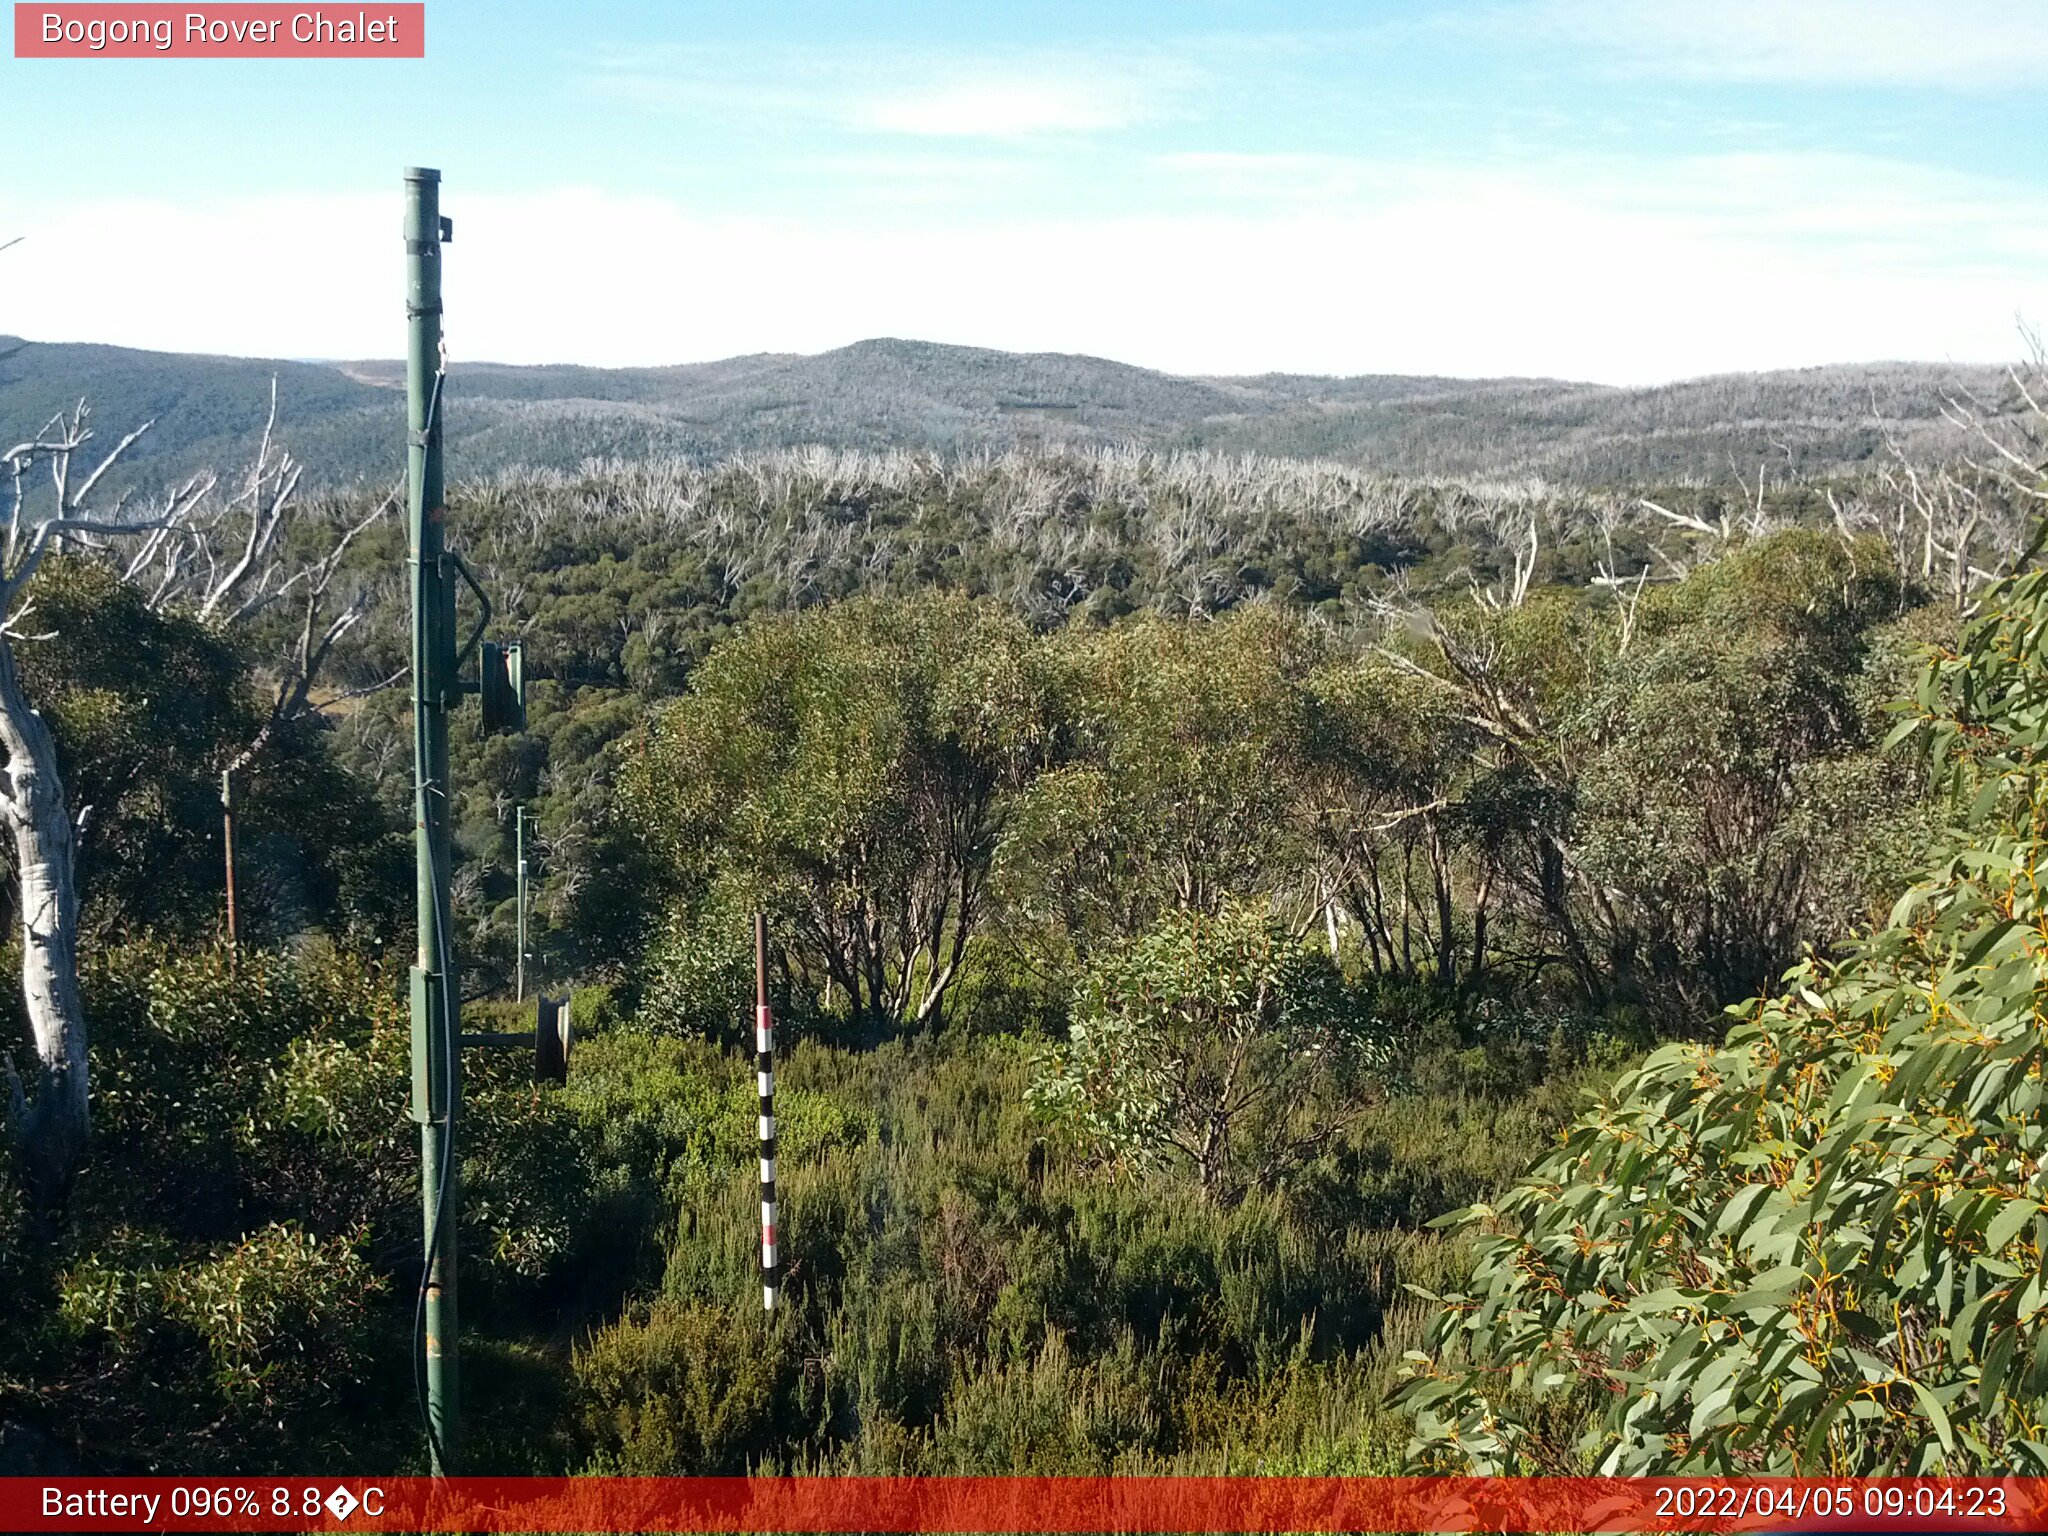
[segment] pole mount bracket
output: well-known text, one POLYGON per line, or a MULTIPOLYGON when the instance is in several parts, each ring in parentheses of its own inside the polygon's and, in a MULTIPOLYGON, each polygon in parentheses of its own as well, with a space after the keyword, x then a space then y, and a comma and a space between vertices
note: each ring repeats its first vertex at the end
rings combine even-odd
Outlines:
POLYGON ((481 610, 471 631, 457 652, 456 664, 459 669, 476 649, 495 610, 483 585, 461 555, 453 549, 446 549, 443 556, 477 599, 481 610))

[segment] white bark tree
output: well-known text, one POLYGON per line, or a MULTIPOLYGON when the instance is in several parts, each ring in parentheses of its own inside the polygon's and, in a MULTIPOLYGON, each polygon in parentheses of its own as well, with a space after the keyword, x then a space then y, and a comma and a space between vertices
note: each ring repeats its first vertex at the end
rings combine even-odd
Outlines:
POLYGON ((24 687, 14 650, 19 643, 52 643, 60 637, 34 633, 32 579, 53 547, 109 561, 125 580, 146 592, 152 609, 181 608, 217 625, 244 623, 280 601, 302 607, 296 642, 275 665, 276 695, 262 728, 226 767, 242 768, 262 753, 282 727, 314 710, 314 684, 338 641, 365 615, 371 597, 361 588, 336 607, 334 588, 348 545, 395 504, 388 495, 360 520, 337 529, 324 554, 290 556, 286 528, 298 505, 299 465, 273 445, 277 403, 273 381, 271 410, 254 463, 236 492, 220 496, 217 476, 199 474, 137 505, 125 494, 100 514, 92 500, 113 468, 153 422, 131 431, 80 475, 93 434, 86 404, 54 417, 33 437, 0 453, 11 498, 0 562, 0 819, 11 842, 22 946, 22 994, 34 1058, 26 1087, 5 1054, 10 1126, 31 1194, 45 1210, 62 1204, 90 1132, 88 1032, 78 977, 77 842, 90 806, 74 811, 65 792, 52 733, 24 687), (47 492, 33 485, 40 469, 50 476, 47 492))
POLYGON ((95 487, 147 426, 125 437, 75 486, 73 458, 92 436, 83 404, 72 412, 53 417, 40 432, 1 455, 12 491, 4 550, 0 552, 0 750, 0 819, 12 843, 22 947, 22 992, 34 1056, 32 1093, 26 1094, 10 1062, 8 1066, 10 1121, 32 1193, 45 1207, 63 1198, 89 1128, 87 1036, 77 973, 76 833, 51 730, 26 694, 14 654, 34 610, 29 586, 45 554, 66 536, 97 539, 173 530, 202 490, 190 481, 140 518, 101 520, 83 514, 95 487), (41 516, 31 513, 24 481, 40 463, 48 466, 54 493, 41 516))

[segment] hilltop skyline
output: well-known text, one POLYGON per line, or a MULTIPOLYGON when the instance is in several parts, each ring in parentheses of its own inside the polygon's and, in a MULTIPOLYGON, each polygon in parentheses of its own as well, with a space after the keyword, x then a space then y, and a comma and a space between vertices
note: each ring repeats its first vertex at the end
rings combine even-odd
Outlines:
POLYGON ((439 166, 458 236, 448 255, 450 348, 458 359, 652 366, 764 352, 817 353, 874 335, 1110 358, 1179 373, 1522 375, 1622 384, 1883 358, 1998 363, 2025 349, 2019 322, 2048 313, 2048 176, 2024 154, 2045 124, 2026 87, 2048 63, 2048 16, 1987 4, 1637 5, 1601 0, 1352 7, 1307 4, 939 5, 484 5, 432 0, 425 61, 6 61, 9 101, 61 153, 14 165, 0 204, 0 329, 36 338, 248 356, 367 357, 397 349, 398 171, 409 162, 439 166))

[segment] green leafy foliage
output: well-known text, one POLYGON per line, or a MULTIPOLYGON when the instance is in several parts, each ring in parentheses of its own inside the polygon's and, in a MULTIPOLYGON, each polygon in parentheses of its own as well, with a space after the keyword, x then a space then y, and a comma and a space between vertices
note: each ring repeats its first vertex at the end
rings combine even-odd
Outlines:
POLYGON ((1264 911, 1238 901, 1215 913, 1175 911, 1127 949, 1098 958, 1080 989, 1065 1044, 1039 1052, 1027 1097, 1041 1116, 1072 1134, 1091 1155, 1140 1169, 1175 1160, 1193 1169, 1203 1193, 1235 1198, 1247 1184, 1269 1187, 1335 1136, 1343 1119, 1361 1102, 1365 1070, 1391 1058, 1386 1040, 1376 1037, 1331 960, 1292 937, 1264 911))
MULTIPOLYGON (((574 986, 577 1049, 566 1089, 537 1089, 521 1052, 465 1055, 463 1281, 469 1467, 477 1471, 1390 1472, 1412 1425, 1440 1463, 1576 1469, 1610 1444, 1625 1467, 1979 1467, 2038 1440, 2031 1172, 2016 996, 2033 987, 2029 843, 1971 842, 1901 917, 1898 954, 1843 943, 1925 858, 1921 773, 1875 750, 1915 644, 1954 637, 1883 548, 1797 529, 1703 553, 1610 498, 1185 455, 888 456, 816 453, 523 475, 459 488, 455 518, 540 674, 521 736, 456 735, 457 897, 471 1028, 531 1027, 510 991, 513 805, 533 810, 535 986, 574 986), (760 1316, 750 914, 771 914, 785 1292, 775 1317, 760 1316), (1521 1193, 1500 1194, 1567 1122, 1574 1088, 1634 1070, 1521 1193), (1688 1041, 1812 948, 1796 993, 1748 1012, 1725 1048, 1688 1041), (1590 589, 1596 566, 1655 557, 1686 579, 1590 589), (1525 522, 1543 555, 1522 600, 1503 600, 1525 522), (1476 1202, 1501 1230, 1430 1232, 1428 1222, 1476 1202), (1392 1405, 1401 1355, 1429 1344, 1427 1373, 1392 1405)), ((330 725, 282 739, 245 789, 245 934, 237 957, 198 945, 219 911, 217 755, 246 728, 261 669, 196 623, 142 612, 94 568, 55 562, 45 575, 64 641, 28 660, 93 817, 83 855, 99 1137, 69 1213, 29 1231, 0 1191, 0 1282, 26 1321, 0 1334, 0 1431, 25 1422, 76 1461, 106 1470, 417 1466, 409 1360, 421 1217, 402 999, 411 767, 402 692, 338 701, 330 725)), ((2026 625, 1949 652, 1922 726, 1980 828, 2020 826, 2038 687, 2026 625)), ((386 605, 352 631, 329 677, 366 688, 404 664, 404 631, 386 605)), ((365 574, 401 560, 389 526, 351 546, 365 574)), ((1711 519, 1716 493, 1696 486, 1669 499, 1711 519)))
POLYGON ((1919 834, 1920 776, 1870 751, 1883 723, 1872 693, 1889 697, 1906 684, 1884 634, 1901 609, 1900 583, 1879 551, 1801 532, 1781 534, 1643 600, 1631 647, 1577 688, 1559 740, 1573 780, 1572 863, 1607 899, 1576 921, 1603 946, 1618 981, 1701 1013, 1769 988, 1807 943, 1834 924, 1839 934, 1865 919, 1909 877, 1919 834))
POLYGON ((1995 593, 1996 609, 1927 667, 1901 737, 1916 736, 1952 793, 1959 819, 1938 861, 1848 958, 1799 965, 1781 995, 1745 1006, 1723 1045, 1668 1044, 1615 1085, 1522 1185, 1466 1218, 1483 1231, 1472 1290, 1435 1297, 1445 1315, 1406 1395, 1425 1461, 1475 1467, 1554 1470, 1590 1461, 1606 1471, 1971 1472, 2048 1467, 2048 1306, 2041 1291, 2048 1194, 2041 1184, 2043 1038, 2037 1002, 2048 982, 2048 932, 2034 874, 2048 817, 2041 747, 2048 710, 2048 576, 2033 571, 1995 593), (1585 1393, 1595 1400, 1579 1441, 1560 1440, 1530 1404, 1585 1393))
POLYGON ((59 1278, 58 1320, 70 1330, 105 1334, 123 1358, 147 1349, 160 1354, 178 1347, 166 1334, 185 1333, 204 1348, 216 1391, 234 1410, 263 1415, 316 1413, 342 1396, 346 1379, 371 1365, 366 1340, 369 1308, 381 1286, 349 1239, 320 1240, 289 1226, 271 1224, 210 1258, 130 1268, 92 1254, 59 1278))
MULTIPOLYGON (((25 684, 52 726, 71 803, 82 822, 77 863, 89 929, 112 934, 144 926, 189 938, 212 938, 223 920, 220 772, 250 742, 262 721, 245 657, 227 637, 187 615, 152 612, 143 593, 100 562, 61 557, 39 567, 33 590, 33 628, 48 638, 18 642, 25 684)), ((364 787, 322 751, 317 731, 294 728, 283 733, 239 782, 238 871, 244 936, 275 939, 316 925, 342 930, 384 924, 393 887, 391 830, 364 787)))
POLYGON ((359 1420, 388 1418, 378 1367, 398 1345, 385 1310, 404 1257, 389 1249, 395 1216, 412 1198, 400 1152, 404 1037, 392 991, 373 965, 316 944, 301 957, 138 943, 95 951, 85 979, 95 1074, 95 1137, 62 1225, 23 1248, 16 1290, 22 1322, 0 1341, 0 1413, 24 1416, 93 1464, 137 1470, 293 1463, 299 1456, 357 1466, 389 1445, 382 1435, 351 1430, 359 1420))
POLYGON ((1083 953, 1097 942, 1134 939, 1170 908, 1212 910, 1229 894, 1267 883, 1287 862, 1290 815, 1308 746, 1311 704, 1305 681, 1326 652, 1322 638, 1295 614, 1262 605, 1207 624, 1140 618, 1096 633, 1065 633, 1056 649, 1067 750, 1030 784, 1003 852, 1003 899, 1047 956, 1083 953))
POLYGON ((990 606, 938 597, 915 605, 856 602, 757 623, 717 649, 696 672, 690 693, 664 714, 646 749, 632 754, 621 788, 626 812, 663 854, 698 927, 710 912, 729 925, 751 904, 775 913, 783 985, 803 998, 810 1018, 829 1012, 821 994, 833 987, 856 1029, 935 1019, 979 920, 1007 797, 1046 745, 1046 687, 1034 642, 1021 624, 990 606))
MULTIPOLYGON (((408 1357, 420 1238, 417 1135, 406 1114, 408 1034, 396 979, 377 962, 314 942, 299 952, 174 948, 156 941, 96 950, 86 979, 95 1073, 95 1137, 62 1225, 38 1234, 11 1227, 0 1254, 22 1322, 0 1336, 0 1416, 34 1423, 86 1464, 131 1470, 394 1466, 415 1455, 408 1357)), ((522 1080, 523 1062, 475 1062, 463 1128, 465 1293, 475 1322, 581 1304, 575 1275, 608 1253, 615 1234, 593 1218, 606 1165, 586 1151, 573 1109, 522 1080)))
POLYGON ((1414 1225, 1493 1184, 1540 1147, 1585 1068, 1557 1062, 1554 1078, 1497 1096, 1377 1101, 1343 1126, 1282 1189, 1249 1191, 1233 1204, 1175 1197, 1186 1179, 1105 1180, 1079 1149, 1047 1143, 1024 1098, 1033 1068, 1024 1042, 954 1030, 855 1050, 808 1039, 779 1064, 778 1105, 790 1105, 778 1167, 786 1284, 778 1312, 764 1319, 758 1295, 758 1209, 750 1121, 725 1104, 724 1081, 749 1089, 743 1062, 701 1043, 620 1035, 592 1113, 668 1169, 675 1210, 658 1283, 592 1336, 575 1357, 585 1468, 655 1474, 747 1468, 867 1473, 1187 1471, 1390 1472, 1406 1429, 1385 1405, 1402 1347, 1420 1342, 1423 1321, 1401 1285, 1446 1286, 1465 1270, 1458 1247, 1414 1225))
MULTIPOLYGON (((1327 898, 1372 967, 1472 985, 1532 985, 1566 965, 1584 994, 1691 1020, 1760 986, 1807 943, 1834 944, 1901 877, 1900 786, 1864 767, 1884 629, 1926 594, 1891 575, 1893 551, 1795 532, 1726 540, 1719 564, 1631 497, 1387 478, 1330 465, 1159 454, 929 456, 809 453, 695 463, 620 463, 467 482, 453 492, 467 552, 506 601, 535 679, 526 735, 485 741, 456 731, 459 931, 468 974, 504 986, 511 976, 514 804, 535 810, 533 946, 548 977, 630 979, 654 935, 671 936, 670 959, 725 944, 694 886, 681 906, 656 815, 620 785, 731 629, 843 603, 907 612, 969 595, 1051 637, 1040 656, 1058 725, 1030 792, 1015 797, 1003 855, 972 926, 1018 943, 969 947, 948 990, 1024 965, 1072 981, 1089 944, 1141 933, 1180 886, 1209 901, 1246 875, 1302 906, 1327 898), (1472 584, 1501 583, 1530 527, 1543 537, 1526 602, 1493 613, 1472 601, 1472 584), (1707 691, 1693 741, 1653 702, 1670 678, 1707 691), (1711 836, 1724 801, 1765 830, 1767 854, 1711 836), (1638 597, 1586 585, 1608 566, 1653 569, 1638 597), (1773 709, 1809 698, 1817 681, 1833 692, 1821 731, 1773 709), (1437 641, 1481 662, 1478 708, 1437 641), (1769 907, 1761 946, 1743 944, 1738 916, 1756 901, 1769 907), (1751 699, 1725 654, 1763 670, 1751 699), (1386 600, 1429 610, 1387 629, 1386 600), (1708 723, 1751 733, 1710 746, 1708 723), (1726 758, 1727 783, 1691 783, 1726 758), (1688 582, 1653 576, 1691 564, 1688 582)), ((387 815, 408 812, 406 711, 395 692, 351 705, 335 733, 341 758, 376 784, 387 815)), ((365 618, 333 665, 336 681, 364 687, 404 665, 402 612, 386 605, 365 618)), ((767 883, 794 890, 788 867, 726 849, 726 906, 744 915, 767 883)), ((777 998, 851 1027, 849 992, 815 960, 777 998)), ((1828 522, 1816 488, 1772 490, 1769 521, 1828 522)), ((821 668, 785 683, 819 704, 832 686, 881 686, 878 674, 821 668)), ((1717 520, 1724 494, 1696 485, 1657 492, 1661 503, 1717 520)), ((918 619, 866 620, 903 653, 918 619)), ((372 539, 357 551, 370 571, 401 557, 372 539)), ((892 1028, 863 982, 863 1029, 892 1028)), ((968 629, 934 676, 975 659, 968 629)), ((711 667, 736 699, 738 656, 711 667)), ((887 960, 883 996, 901 989, 901 962, 887 960)), ((857 628, 811 616, 820 638, 857 628)))

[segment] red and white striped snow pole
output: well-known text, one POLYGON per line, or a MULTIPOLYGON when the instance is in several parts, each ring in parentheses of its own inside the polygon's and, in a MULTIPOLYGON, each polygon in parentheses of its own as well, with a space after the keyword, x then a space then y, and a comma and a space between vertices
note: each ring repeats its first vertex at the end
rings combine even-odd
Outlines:
POLYGON ((773 1018, 767 995, 765 914, 755 915, 756 978, 757 982, 756 1030, 761 1192, 763 1310, 772 1311, 777 1303, 778 1283, 777 1215, 775 1178, 776 1132, 773 1102, 773 1018))

